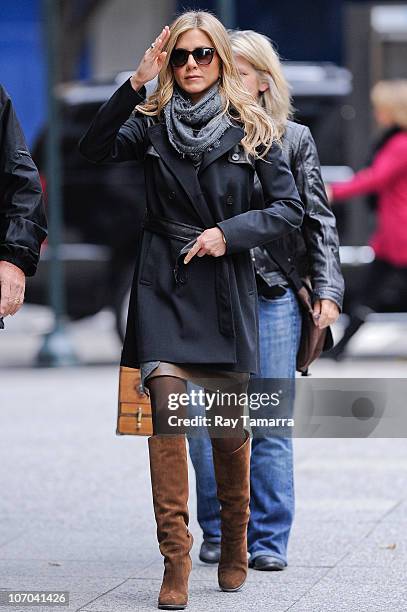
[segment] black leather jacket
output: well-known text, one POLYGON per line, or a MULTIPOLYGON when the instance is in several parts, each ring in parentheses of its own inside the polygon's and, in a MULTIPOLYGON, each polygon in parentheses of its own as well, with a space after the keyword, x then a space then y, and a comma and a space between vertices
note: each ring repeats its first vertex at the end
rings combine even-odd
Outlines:
POLYGON ((42 190, 38 171, 28 150, 23 133, 13 108, 11 100, 4 89, 0 84, 0 261, 7 261, 21 268, 26 276, 31 276, 35 273, 39 257, 41 243, 47 235, 45 214, 43 207, 42 190))
MULTIPOLYGON (((344 282, 340 267, 339 252, 339 242, 335 217, 328 203, 320 171, 320 164, 315 143, 308 127, 289 121, 283 139, 283 151, 292 173, 300 196, 305 206, 305 215, 301 229, 294 231, 280 239, 252 250, 256 271, 269 285, 287 284, 286 278, 267 254, 267 249, 271 250, 277 245, 291 260, 301 277, 310 277, 315 299, 331 299, 342 309, 344 289, 344 282)), ((260 183, 256 177, 252 208, 262 208, 263 197, 260 183)))

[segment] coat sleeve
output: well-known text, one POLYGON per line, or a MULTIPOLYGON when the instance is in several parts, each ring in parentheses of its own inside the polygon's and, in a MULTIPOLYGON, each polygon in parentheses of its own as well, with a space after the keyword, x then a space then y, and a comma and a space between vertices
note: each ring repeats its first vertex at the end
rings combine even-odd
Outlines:
POLYGON ((31 276, 35 273, 39 258, 41 244, 47 235, 41 183, 38 171, 31 157, 20 125, 15 113, 11 100, 5 90, 0 85, 0 260, 9 262, 19 267, 26 276, 31 276))
POLYGON ((321 175, 319 159, 316 145, 308 128, 304 126, 297 150, 293 166, 293 172, 298 190, 305 207, 305 214, 302 228, 302 232, 307 248, 307 257, 309 258, 314 296, 317 299, 332 299, 341 310, 343 302, 344 282, 340 266, 339 251, 339 239, 336 227, 336 219, 328 203, 323 181, 321 175))
POLYGON ((120 162, 134 160, 140 161, 144 159, 146 144, 146 131, 147 127, 143 115, 130 116, 134 110, 135 106, 145 101, 145 88, 143 87, 137 92, 132 88, 129 78, 99 110, 87 131, 79 143, 79 149, 82 155, 88 160, 96 163, 107 162, 120 162))
POLYGON ((281 147, 274 143, 264 159, 255 159, 255 169, 261 183, 265 205, 263 210, 251 210, 220 222, 216 224, 222 231, 226 240, 226 254, 232 254, 259 246, 281 237, 301 226, 304 210, 293 177, 287 164, 283 158, 281 147))

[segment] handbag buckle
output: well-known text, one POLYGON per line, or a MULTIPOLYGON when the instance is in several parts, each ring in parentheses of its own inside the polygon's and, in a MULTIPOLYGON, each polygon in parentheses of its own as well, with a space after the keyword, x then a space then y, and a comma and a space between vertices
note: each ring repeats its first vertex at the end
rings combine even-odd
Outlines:
POLYGON ((138 429, 140 429, 142 424, 142 421, 143 411, 141 406, 139 406, 137 412, 136 421, 136 425, 138 429))

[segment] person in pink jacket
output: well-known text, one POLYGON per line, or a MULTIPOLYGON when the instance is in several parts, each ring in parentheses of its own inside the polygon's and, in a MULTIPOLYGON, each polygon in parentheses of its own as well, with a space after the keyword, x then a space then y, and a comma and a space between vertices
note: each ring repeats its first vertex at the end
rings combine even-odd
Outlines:
POLYGON ((359 298, 351 307, 350 322, 342 339, 329 354, 331 358, 342 359, 347 344, 363 323, 370 312, 387 312, 407 309, 407 303, 407 80, 380 81, 372 88, 371 97, 376 121, 383 129, 383 133, 375 148, 373 159, 370 166, 356 173, 349 182, 332 184, 327 189, 330 199, 334 202, 365 194, 373 194, 377 212, 376 229, 369 242, 375 252, 375 259, 369 266, 365 285, 362 289, 359 298))

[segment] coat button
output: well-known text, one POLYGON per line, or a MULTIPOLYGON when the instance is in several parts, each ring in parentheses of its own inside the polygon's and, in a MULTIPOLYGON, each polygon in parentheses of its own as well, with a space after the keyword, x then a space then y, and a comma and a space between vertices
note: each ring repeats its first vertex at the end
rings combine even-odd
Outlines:
POLYGON ((238 153, 233 153, 232 156, 232 160, 234 161, 238 161, 240 157, 238 153))
POLYGON ((168 196, 170 200, 171 199, 175 199, 176 195, 177 194, 173 191, 171 192, 170 192, 168 196))

